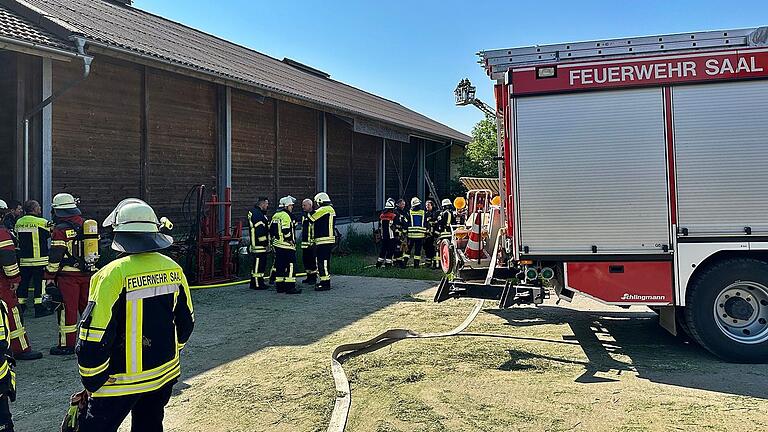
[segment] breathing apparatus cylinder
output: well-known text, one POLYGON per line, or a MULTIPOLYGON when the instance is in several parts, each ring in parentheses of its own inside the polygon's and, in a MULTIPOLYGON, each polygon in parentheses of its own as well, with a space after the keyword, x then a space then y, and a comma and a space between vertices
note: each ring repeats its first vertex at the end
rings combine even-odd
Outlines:
POLYGON ((83 231, 83 256, 86 266, 89 271, 96 271, 96 263, 99 258, 99 239, 98 224, 95 220, 89 219, 84 221, 82 229, 83 231))

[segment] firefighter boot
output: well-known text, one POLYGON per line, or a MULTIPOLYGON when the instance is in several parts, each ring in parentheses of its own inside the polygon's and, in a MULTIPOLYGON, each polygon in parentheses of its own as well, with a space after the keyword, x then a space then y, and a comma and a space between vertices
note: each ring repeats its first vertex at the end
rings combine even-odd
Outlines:
POLYGON ((317 282, 317 275, 313 273, 308 275, 307 278, 302 281, 303 284, 315 285, 317 282))
POLYGON ((255 279, 256 278, 251 278, 250 281, 249 289, 254 290, 255 290, 258 288, 257 283, 255 279))
POLYGON ((286 291, 285 283, 283 282, 275 282, 276 292, 279 293, 285 293, 286 291))
POLYGON ((74 347, 63 347, 55 346, 50 349, 50 355, 57 356, 67 355, 71 355, 75 354, 75 350, 74 347))
POLYGON ((303 291, 302 290, 301 288, 296 288, 295 285, 292 287, 288 287, 285 291, 286 294, 299 294, 303 291))
POLYGON ((261 277, 257 279, 257 288, 254 289, 261 290, 266 290, 269 288, 267 284, 265 282, 263 277, 261 277))
POLYGON ((316 291, 327 291, 331 289, 330 282, 331 281, 321 281, 316 285, 315 290, 316 291))
POLYGON ((29 349, 30 350, 14 354, 14 359, 17 360, 35 360, 40 359, 44 356, 43 355, 40 351, 37 351, 29 349))
POLYGON ((413 266, 415 268, 419 268, 420 266, 420 260, 418 259, 414 259, 413 266))
POLYGON ((53 314, 55 312, 44 305, 42 304, 35 304, 34 307, 34 317, 37 318, 48 316, 53 314))

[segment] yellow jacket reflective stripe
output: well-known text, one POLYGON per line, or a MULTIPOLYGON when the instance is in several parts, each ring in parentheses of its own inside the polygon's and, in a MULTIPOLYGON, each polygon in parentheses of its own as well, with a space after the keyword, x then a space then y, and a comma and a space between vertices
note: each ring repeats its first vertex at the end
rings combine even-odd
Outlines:
POLYGON ((180 344, 186 343, 192 331, 194 318, 189 286, 181 268, 173 260, 159 253, 151 252, 126 256, 110 263, 92 277, 88 308, 84 312, 79 333, 78 361, 84 386, 96 397, 121 396, 157 390, 180 375, 179 350, 180 344), (114 308, 116 302, 124 302, 124 308, 114 308), (112 316, 116 310, 120 315, 112 316))

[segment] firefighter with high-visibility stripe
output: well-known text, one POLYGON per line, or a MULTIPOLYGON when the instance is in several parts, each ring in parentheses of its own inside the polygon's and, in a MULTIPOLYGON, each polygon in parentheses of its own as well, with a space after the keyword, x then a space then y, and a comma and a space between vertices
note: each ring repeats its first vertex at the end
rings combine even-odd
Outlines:
POLYGON ((451 227, 456 224, 456 218, 451 200, 447 198, 442 200, 442 210, 439 216, 436 227, 439 240, 451 238, 452 232, 451 227))
POLYGON ((435 203, 432 199, 428 199, 425 204, 425 221, 426 235, 423 241, 423 245, 426 267, 431 268, 436 268, 439 261, 437 250, 438 239, 437 232, 437 226, 439 214, 435 207, 435 203))
MULTIPOLYGON (((90 278, 95 268, 95 259, 86 263, 85 237, 84 226, 85 222, 77 205, 78 201, 69 193, 59 193, 53 198, 52 207, 55 225, 52 232, 49 262, 46 268, 45 280, 54 280, 62 303, 55 309, 58 315, 59 331, 58 345, 50 349, 50 355, 73 355, 77 338, 76 332, 79 316, 84 312, 87 305, 90 278)), ((88 221, 89 227, 95 231, 95 240, 98 241, 98 224, 94 221, 88 221)), ((94 252, 98 254, 98 249, 94 252)))
POLYGON ((393 257, 393 264, 398 267, 405 268, 407 261, 407 257, 404 256, 403 249, 403 243, 407 244, 407 238, 406 234, 407 226, 407 220, 405 208, 407 202, 401 198, 397 202, 394 211, 395 212, 394 227, 396 241, 396 245, 393 257))
POLYGON ((336 214, 328 194, 324 192, 320 192, 315 195, 314 200, 317 208, 310 218, 313 224, 313 242, 316 246, 317 265, 319 280, 315 288, 316 291, 326 291, 331 289, 331 278, 330 271, 331 253, 336 241, 335 232, 335 222, 336 214))
POLYGON ((395 220, 397 216, 395 212, 395 201, 390 197, 386 202, 383 210, 379 216, 379 226, 381 233, 380 249, 379 256, 377 260, 376 267, 392 267, 393 263, 393 257, 396 247, 398 247, 397 240, 395 233, 396 229, 395 224, 395 220))
POLYGON ((418 197, 413 197, 411 201, 411 208, 408 214, 407 236, 409 241, 408 253, 413 260, 413 267, 417 269, 420 265, 423 242, 427 234, 425 212, 422 208, 421 201, 418 197))
POLYGON ((303 266, 306 273, 306 279, 301 282, 305 284, 314 285, 317 283, 317 267, 316 246, 314 243, 314 224, 311 217, 314 213, 313 201, 307 198, 302 201, 302 210, 303 212, 301 221, 302 225, 301 245, 303 266))
POLYGON ((270 227, 270 234, 275 256, 275 284, 277 293, 297 294, 301 293, 301 289, 296 288, 295 269, 296 259, 295 228, 296 224, 294 219, 291 214, 294 207, 295 199, 289 195, 280 199, 277 212, 272 216, 270 227))
POLYGON ((0 301, 0 431, 14 431, 14 426, 10 409, 9 402, 15 401, 16 397, 16 377, 14 369, 15 365, 15 360, 10 348, 10 334, 9 319, 7 305, 2 301, 0 301))
POLYGON ((180 353, 192 333, 194 322, 193 308, 188 282, 181 267, 170 258, 158 252, 172 245, 173 238, 159 232, 160 224, 153 209, 143 202, 131 202, 120 206, 111 216, 114 236, 111 248, 119 253, 120 257, 105 266, 92 276, 87 308, 81 321, 76 351, 81 381, 89 394, 86 409, 80 411, 80 432, 115 432, 127 415, 132 413, 132 431, 161 431, 165 406, 171 397, 172 387, 180 375, 180 353))
MULTIPOLYGON (((8 317, 7 336, 10 348, 17 360, 34 360, 42 358, 42 352, 32 350, 18 306, 16 290, 20 281, 20 272, 17 261, 16 248, 13 238, 10 232, 4 225, 0 225, 0 265, 2 269, 0 273, 0 300, 5 304, 8 317)), ((8 210, 5 201, 0 200, 0 219, 8 210)))
POLYGON ((248 218, 250 239, 249 252, 254 258, 253 268, 251 274, 250 289, 257 290, 264 290, 269 289, 264 280, 269 248, 269 225, 270 221, 266 215, 266 212, 269 206, 269 201, 267 197, 260 197, 253 209, 248 212, 248 218))
POLYGON ((42 304, 42 294, 45 268, 48 262, 50 231, 50 222, 41 217, 42 209, 38 201, 30 200, 24 203, 23 207, 25 215, 17 220, 15 227, 19 244, 19 258, 21 279, 17 292, 21 313, 25 311, 28 297, 32 292, 34 300, 35 317, 43 317, 53 313, 42 304))

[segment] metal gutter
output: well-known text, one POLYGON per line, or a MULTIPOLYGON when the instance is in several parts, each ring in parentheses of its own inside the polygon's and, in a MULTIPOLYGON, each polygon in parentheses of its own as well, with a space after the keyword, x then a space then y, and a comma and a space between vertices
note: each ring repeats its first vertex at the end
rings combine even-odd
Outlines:
POLYGON ((73 87, 86 79, 90 73, 93 57, 87 55, 84 49, 85 43, 85 39, 78 37, 71 38, 77 47, 78 53, 74 56, 82 59, 84 68, 82 77, 79 78, 67 84, 60 90, 55 92, 30 110, 24 116, 23 122, 24 132, 23 140, 24 172, 24 199, 28 201, 29 197, 30 174, 29 172, 29 124, 31 119, 38 114, 45 108, 73 87))
POLYGON ((34 43, 6 37, 0 35, 0 49, 5 49, 13 51, 36 55, 43 53, 47 54, 54 59, 64 61, 68 61, 79 56, 78 52, 69 51, 55 48, 44 45, 34 43))

